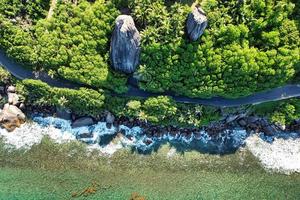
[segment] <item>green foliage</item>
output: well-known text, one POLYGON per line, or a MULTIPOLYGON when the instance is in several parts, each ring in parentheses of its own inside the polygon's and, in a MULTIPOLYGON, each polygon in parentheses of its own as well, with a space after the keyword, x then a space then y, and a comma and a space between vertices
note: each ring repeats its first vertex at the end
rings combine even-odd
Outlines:
POLYGON ((52 75, 61 77, 76 82, 95 87, 102 87, 110 89, 120 93, 126 91, 126 76, 109 70, 109 61, 108 56, 110 35, 113 28, 115 18, 119 13, 110 1, 98 0, 93 3, 86 1, 80 1, 77 6, 68 1, 59 1, 52 18, 38 20, 37 23, 28 30, 14 24, 3 16, 0 9, 0 18, 4 20, 0 22, 0 47, 5 48, 8 54, 19 62, 27 64, 34 68, 47 70, 52 75))
POLYGON ((40 81, 34 80, 24 80, 19 87, 29 106, 30 105, 42 106, 45 105, 51 105, 66 108, 70 110, 74 113, 81 115, 88 115, 95 116, 103 111, 103 106, 105 98, 102 91, 97 91, 89 89, 84 88, 80 88, 79 90, 68 89, 64 88, 52 88, 48 85, 40 81))
POLYGON ((199 127, 220 119, 221 115, 218 108, 207 106, 188 104, 175 103, 170 97, 162 96, 149 98, 145 100, 129 98, 125 98, 106 96, 105 103, 105 109, 110 111, 118 117, 127 117, 132 119, 136 119, 143 120, 149 122, 153 124, 166 125, 179 125, 183 127, 199 127))
POLYGON ((142 106, 140 101, 136 100, 130 100, 126 105, 127 110, 126 111, 127 116, 132 117, 136 117, 140 116, 141 110, 141 106, 142 106))
POLYGON ((119 13, 118 8, 129 7, 142 36, 142 46, 141 65, 138 72, 141 76, 140 88, 156 92, 171 91, 175 93, 192 97, 202 97, 221 96, 233 98, 248 95, 255 92, 283 85, 296 77, 300 73, 299 48, 300 43, 299 28, 299 2, 294 0, 282 0, 278 1, 270 0, 241 1, 231 0, 227 1, 201 0, 196 1, 205 11, 209 20, 209 24, 203 36, 196 42, 189 41, 185 33, 185 23, 188 14, 191 10, 189 1, 139 0, 111 0, 107 1, 101 0, 92 1, 82 0, 76 6, 68 1, 59 1, 52 19, 42 19, 50 4, 47 0, 24 2, 0 0, 0 46, 6 50, 8 54, 18 61, 37 69, 44 68, 52 75, 62 77, 75 82, 82 83, 95 87, 103 87, 121 93, 126 91, 126 77, 110 70, 108 57, 109 41, 116 17, 119 13), (33 25, 28 28, 19 23, 13 23, 11 19, 21 15, 23 13, 35 20, 33 25))
POLYGON ((261 116, 265 116, 269 118, 272 122, 282 124, 280 125, 285 125, 290 123, 294 120, 300 118, 300 100, 298 99, 292 99, 290 100, 286 100, 278 102, 274 102, 264 103, 260 105, 254 106, 253 107, 253 112, 261 116))
POLYGON ((11 0, 0 0, 0 13, 5 15, 8 18, 15 18, 17 17, 22 18, 26 20, 36 20, 42 18, 46 16, 47 11, 49 8, 50 1, 48 0, 33 0, 29 1, 11 0))
POLYGON ((17 87, 18 89, 25 98, 27 103, 30 105, 42 106, 47 105, 53 105, 52 99, 53 95, 53 92, 51 87, 45 83, 44 82, 35 80, 28 79, 21 82, 17 87))
POLYGON ((158 92, 171 91, 175 93, 192 97, 202 97, 221 96, 232 98, 249 95, 255 92, 279 86, 294 78, 299 69, 299 47, 300 43, 299 30, 294 12, 297 8, 290 0, 272 1, 257 0, 253 1, 247 0, 243 3, 234 0, 226 1, 216 1, 212 0, 200 1, 202 8, 206 11, 209 22, 209 26, 202 37, 197 42, 190 42, 183 33, 187 14, 190 9, 187 5, 178 3, 170 5, 161 0, 152 1, 142 0, 132 0, 131 6, 136 21, 143 27, 142 34, 142 45, 141 66, 138 73, 142 76, 140 87, 147 90, 158 92))
POLYGON ((171 98, 164 96, 160 96, 155 98, 150 98, 145 101, 143 106, 144 110, 144 114, 142 117, 151 122, 158 123, 160 122, 161 123, 167 120, 171 120, 172 116, 174 116, 175 115, 177 110, 176 106, 174 102, 171 98))
POLYGON ((0 64, 0 85, 6 85, 10 83, 11 83, 12 79, 12 77, 8 71, 6 71, 0 64))

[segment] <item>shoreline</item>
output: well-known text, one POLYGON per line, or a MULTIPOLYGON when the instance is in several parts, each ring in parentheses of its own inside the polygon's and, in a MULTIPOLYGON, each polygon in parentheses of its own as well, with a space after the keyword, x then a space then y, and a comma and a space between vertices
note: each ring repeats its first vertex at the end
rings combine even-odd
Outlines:
POLYGON ((72 129, 70 121, 54 118, 46 118, 36 117, 32 122, 28 122, 18 128, 13 132, 9 133, 3 129, 0 129, 0 137, 2 137, 5 144, 16 149, 29 149, 34 145, 39 144, 45 136, 51 138, 54 142, 59 144, 68 143, 74 141, 79 141, 87 143, 86 149, 91 152, 95 150, 102 156, 112 156, 118 151, 128 148, 138 153, 145 154, 151 154, 157 151, 164 146, 168 145, 170 150, 166 156, 169 157, 186 152, 195 151, 199 153, 223 155, 234 153, 244 149, 251 152, 259 161, 264 169, 268 171, 286 174, 300 173, 300 159, 296 159, 300 156, 300 139, 299 135, 288 136, 288 135, 267 136, 263 134, 247 134, 245 130, 231 130, 231 136, 229 131, 227 136, 221 134, 216 138, 211 138, 208 134, 202 133, 201 138, 197 138, 193 135, 190 139, 184 136, 173 137, 169 134, 165 134, 163 137, 147 138, 140 127, 135 127, 131 128, 121 125, 120 127, 123 132, 116 129, 116 127, 106 128, 107 124, 103 122, 99 122, 93 127, 94 135, 98 135, 100 140, 96 139, 93 143, 83 138, 79 139, 75 133, 77 130, 77 133, 91 129, 91 127, 84 127, 72 129), (219 152, 212 152, 218 148, 219 152), (152 139, 151 144, 147 139, 152 139), (272 137, 273 142, 269 140, 272 137), (225 150, 231 150, 226 152, 225 150))

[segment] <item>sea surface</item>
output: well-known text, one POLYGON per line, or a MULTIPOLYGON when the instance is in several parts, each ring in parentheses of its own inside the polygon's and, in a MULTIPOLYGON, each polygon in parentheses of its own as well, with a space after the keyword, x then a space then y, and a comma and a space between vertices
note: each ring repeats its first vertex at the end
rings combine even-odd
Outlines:
POLYGON ((141 154, 150 154, 156 151, 163 145, 167 144, 171 147, 167 157, 177 152, 196 151, 200 153, 217 154, 232 154, 242 148, 249 150, 261 163, 266 170, 289 174, 295 172, 300 172, 300 135, 297 133, 279 133, 273 136, 267 136, 263 134, 248 134, 245 130, 238 128, 231 130, 227 130, 213 137, 209 136, 205 131, 200 131, 200 134, 195 135, 193 134, 188 138, 178 134, 172 135, 167 132, 160 137, 153 137, 149 138, 140 127, 134 127, 130 128, 122 125, 119 128, 112 126, 108 128, 106 122, 99 122, 91 126, 87 126, 76 128, 71 128, 71 121, 52 117, 33 116, 32 121, 25 124, 21 127, 10 133, 3 129, 0 129, 0 137, 2 137, 7 147, 30 149, 34 144, 39 144, 45 135, 49 137, 58 143, 63 143, 78 140, 87 144, 87 148, 91 150, 98 150, 101 155, 109 156, 121 149, 128 148, 141 154), (80 135, 85 135, 85 137, 80 137, 80 135))

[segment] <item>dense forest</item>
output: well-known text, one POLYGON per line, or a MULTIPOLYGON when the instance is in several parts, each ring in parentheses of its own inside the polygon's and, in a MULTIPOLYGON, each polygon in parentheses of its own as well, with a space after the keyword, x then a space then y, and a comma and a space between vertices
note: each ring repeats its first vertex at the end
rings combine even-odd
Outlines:
POLYGON ((0 47, 6 50, 9 55, 25 65, 37 70, 46 70, 51 76, 56 76, 98 88, 109 89, 118 92, 125 92, 127 76, 121 74, 110 69, 109 52, 109 43, 115 19, 125 7, 129 9, 142 36, 142 47, 141 64, 135 76, 140 78, 140 87, 146 90, 157 92, 171 91, 175 93, 192 97, 200 97, 223 96, 231 98, 248 95, 254 92, 271 88, 282 85, 295 79, 300 70, 299 48, 300 44, 299 27, 299 2, 295 0, 246 0, 242 1, 232 0, 221 1, 211 0, 196 1, 206 13, 209 22, 203 36, 195 42, 191 42, 185 34, 185 24, 188 14, 191 10, 191 1, 137 0, 98 0, 94 1, 80 0, 75 4, 71 1, 58 1, 51 18, 46 18, 50 3, 49 0, 21 1, 0 0, 0 47))
POLYGON ((139 71, 142 80, 141 87, 153 91, 172 91, 176 93, 194 97, 226 96, 230 98, 248 95, 256 91, 272 88, 285 83, 292 79, 299 70, 299 21, 296 14, 299 9, 299 3, 295 4, 287 0, 280 1, 266 0, 238 1, 234 0, 218 1, 212 0, 200 1, 203 9, 207 14, 209 25, 203 36, 197 42, 190 42, 185 35, 184 26, 189 6, 178 3, 170 5, 161 0, 151 1, 135 0, 131 6, 136 19, 144 28, 142 32, 143 40, 142 62, 139 71))

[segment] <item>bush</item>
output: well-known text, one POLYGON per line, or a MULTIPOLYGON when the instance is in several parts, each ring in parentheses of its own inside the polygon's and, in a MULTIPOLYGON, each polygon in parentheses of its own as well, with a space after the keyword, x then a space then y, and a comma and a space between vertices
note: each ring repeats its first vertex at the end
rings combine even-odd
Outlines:
POLYGON ((22 93, 26 100, 27 104, 39 106, 44 105, 50 105, 59 107, 63 107, 69 109, 74 113, 81 115, 90 115, 95 116, 99 114, 103 111, 103 106, 105 98, 103 91, 97 91, 85 88, 81 88, 78 90, 62 88, 52 88, 47 84, 37 80, 24 80, 22 83, 22 93))
POLYGON ((10 83, 11 83, 12 79, 12 77, 8 71, 6 71, 0 64, 0 85, 6 85, 10 83))

